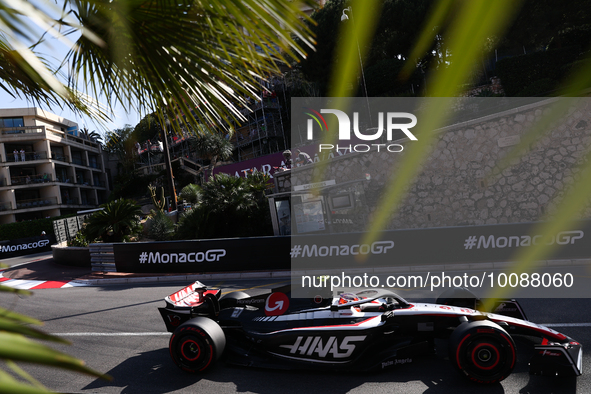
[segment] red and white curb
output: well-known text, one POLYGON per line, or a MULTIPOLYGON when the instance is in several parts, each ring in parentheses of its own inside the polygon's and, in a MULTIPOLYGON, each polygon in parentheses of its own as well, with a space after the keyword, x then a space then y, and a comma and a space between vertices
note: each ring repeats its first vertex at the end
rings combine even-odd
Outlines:
POLYGON ((289 278, 289 271, 255 272, 230 273, 208 274, 197 274, 166 276, 144 277, 116 278, 88 279, 80 279, 68 281, 48 281, 34 280, 12 279, 3 277, 1 269, 0 272, 0 285, 8 286, 16 289, 31 290, 55 288, 65 288, 89 286, 114 285, 127 284, 149 284, 179 282, 185 282, 198 280, 202 281, 213 280, 238 279, 285 279, 289 278))
POLYGON ((75 281, 53 281, 31 280, 15 279, 5 278, 0 271, 0 285, 6 286, 17 289, 28 290, 46 289, 53 288, 66 288, 78 286, 85 286, 86 284, 75 281))

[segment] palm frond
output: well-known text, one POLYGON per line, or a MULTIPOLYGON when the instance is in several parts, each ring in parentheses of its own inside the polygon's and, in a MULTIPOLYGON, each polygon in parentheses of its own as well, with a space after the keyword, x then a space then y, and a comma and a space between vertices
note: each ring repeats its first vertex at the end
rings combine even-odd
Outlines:
POLYGON ((244 96, 256 97, 261 80, 279 71, 278 64, 302 55, 304 50, 298 46, 291 34, 297 35, 305 45, 312 45, 313 39, 304 21, 306 17, 297 7, 297 3, 274 0, 228 0, 205 2, 195 0, 169 1, 117 0, 106 2, 77 0, 75 14, 82 24, 97 34, 105 46, 100 45, 83 35, 76 43, 76 48, 69 53, 73 88, 83 85, 88 86, 88 91, 95 96, 102 93, 127 109, 135 108, 142 113, 156 111, 161 122, 167 119, 179 119, 180 124, 194 124, 200 122, 207 125, 225 126, 232 119, 243 117, 233 105, 244 101, 244 96))

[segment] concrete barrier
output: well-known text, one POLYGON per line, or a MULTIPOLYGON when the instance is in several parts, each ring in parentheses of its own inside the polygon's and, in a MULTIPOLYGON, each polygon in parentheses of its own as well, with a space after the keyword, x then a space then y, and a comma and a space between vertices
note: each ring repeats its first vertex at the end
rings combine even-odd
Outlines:
POLYGON ((64 245, 53 245, 52 248, 53 259, 55 263, 64 265, 82 267, 91 267, 91 261, 90 252, 88 247, 68 247, 64 245))

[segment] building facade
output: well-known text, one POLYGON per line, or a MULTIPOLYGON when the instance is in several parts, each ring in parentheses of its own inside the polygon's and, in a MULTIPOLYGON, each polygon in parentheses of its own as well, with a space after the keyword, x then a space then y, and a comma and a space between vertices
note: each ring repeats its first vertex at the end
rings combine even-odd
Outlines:
POLYGON ((106 201, 108 196, 107 181, 101 146, 99 143, 80 133, 76 123, 38 108, 24 108, 22 109, 0 109, 0 224, 58 216, 96 207, 106 201))

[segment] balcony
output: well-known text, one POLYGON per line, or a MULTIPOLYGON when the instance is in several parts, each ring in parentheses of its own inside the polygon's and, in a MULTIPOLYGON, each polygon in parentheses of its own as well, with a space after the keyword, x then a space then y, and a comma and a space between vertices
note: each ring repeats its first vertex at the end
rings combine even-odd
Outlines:
POLYGON ((36 175, 19 176, 11 177, 11 185, 27 185, 44 183, 53 182, 53 177, 49 174, 40 174, 36 175))
POLYGON ((78 198, 62 198, 62 204, 69 205, 80 205, 79 202, 78 198))
POLYGON ((74 164, 82 166, 86 166, 86 164, 82 158, 78 157, 72 157, 72 164, 74 164))
POLYGON ((0 203, 0 212, 2 212, 12 210, 12 203, 10 202, 3 202, 5 203, 0 203))
POLYGON ((11 153, 7 156, 7 161, 0 159, 1 162, 5 163, 13 163, 38 160, 47 159, 47 152, 27 152, 23 154, 17 151, 17 154, 11 153))
POLYGON ((53 160, 55 160, 64 162, 69 163, 70 161, 69 156, 53 151, 52 150, 51 155, 53 160))
POLYGON ((57 204, 57 197, 46 197, 48 198, 43 198, 18 201, 16 205, 16 209, 27 209, 55 205, 57 204))
POLYGON ((32 134, 43 133, 44 131, 44 127, 36 126, 19 126, 15 127, 12 127, 2 128, 2 135, 24 134, 32 134))
POLYGON ((80 205, 89 206, 95 206, 97 205, 95 200, 93 199, 89 199, 83 198, 82 200, 82 204, 80 205))
POLYGON ((73 182, 67 177, 63 177, 57 176, 56 181, 62 183, 67 183, 72 184, 73 182))

